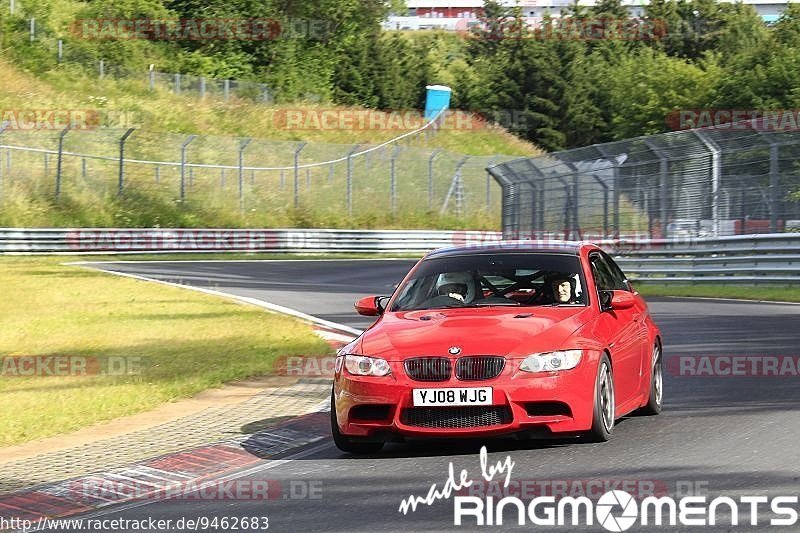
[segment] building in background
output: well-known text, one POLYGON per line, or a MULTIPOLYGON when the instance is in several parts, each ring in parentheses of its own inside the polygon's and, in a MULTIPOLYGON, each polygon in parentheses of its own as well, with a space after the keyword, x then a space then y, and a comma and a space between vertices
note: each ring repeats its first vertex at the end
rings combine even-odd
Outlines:
MULTIPOLYGON (((478 19, 483 13, 483 0, 406 0, 407 13, 390 16, 384 24, 385 29, 396 30, 444 29, 453 31, 464 28, 465 20, 478 19)), ((548 15, 555 17, 559 16, 561 11, 571 4, 572 0, 520 0, 519 4, 524 17, 536 19, 548 15)), ((787 5, 787 0, 740 0, 745 4, 753 5, 765 22, 775 22, 787 5)), ((623 5, 627 5, 632 17, 641 17, 648 0, 622 0, 623 5)), ((580 5, 589 7, 595 4, 597 0, 581 0, 580 5)), ((515 0, 501 0, 510 7, 518 4, 515 0)))

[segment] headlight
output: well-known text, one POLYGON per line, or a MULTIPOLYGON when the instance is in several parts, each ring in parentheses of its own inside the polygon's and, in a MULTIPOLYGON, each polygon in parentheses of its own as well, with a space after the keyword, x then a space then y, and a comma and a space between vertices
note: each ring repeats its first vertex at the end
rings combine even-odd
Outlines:
POLYGON ((525 358, 520 365, 520 370, 532 373, 565 370, 575 368, 580 362, 582 355, 582 350, 565 350, 551 352, 532 354, 525 358))
POLYGON ((389 363, 383 359, 357 355, 347 354, 345 358, 344 366, 350 374, 365 376, 385 376, 391 373, 389 363))

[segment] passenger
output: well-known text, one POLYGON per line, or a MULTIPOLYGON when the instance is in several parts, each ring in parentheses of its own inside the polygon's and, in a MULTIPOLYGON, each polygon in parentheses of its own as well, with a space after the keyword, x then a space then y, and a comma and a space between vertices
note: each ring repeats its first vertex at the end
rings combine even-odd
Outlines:
POLYGON ((578 303, 576 298, 574 289, 575 281, 573 277, 565 277, 559 277, 551 280, 551 286, 555 303, 578 303))

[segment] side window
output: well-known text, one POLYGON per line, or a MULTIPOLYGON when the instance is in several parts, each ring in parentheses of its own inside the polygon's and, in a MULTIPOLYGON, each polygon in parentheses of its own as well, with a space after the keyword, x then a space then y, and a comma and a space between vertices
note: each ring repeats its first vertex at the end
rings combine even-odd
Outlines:
POLYGON ((607 263, 600 254, 595 254, 590 257, 594 279, 598 290, 613 290, 613 279, 607 263))
POLYGON ((612 258, 606 254, 602 254, 608 265, 614 281, 615 290, 622 290, 629 291, 630 288, 627 282, 627 278, 618 265, 614 262, 612 258))

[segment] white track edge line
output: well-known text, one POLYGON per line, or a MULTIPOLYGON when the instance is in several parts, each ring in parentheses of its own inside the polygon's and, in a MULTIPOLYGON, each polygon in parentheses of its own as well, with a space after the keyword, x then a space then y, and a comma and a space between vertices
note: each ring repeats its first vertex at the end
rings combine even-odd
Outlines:
POLYGON ((342 332, 358 336, 362 331, 345 325, 333 322, 316 317, 291 308, 274 304, 258 299, 195 286, 170 282, 140 275, 121 272, 85 265, 77 265, 87 268, 109 274, 145 281, 151 282, 173 287, 191 290, 211 295, 218 296, 263 308, 273 312, 291 316, 318 325, 342 332))

